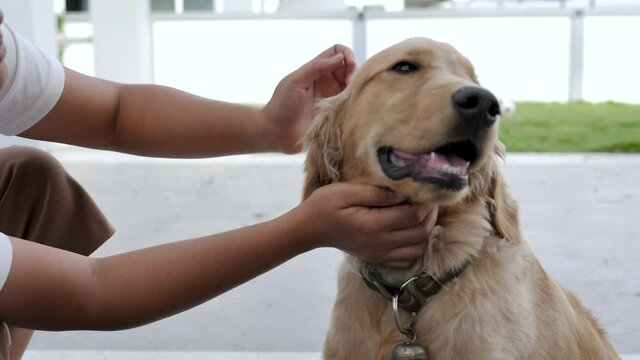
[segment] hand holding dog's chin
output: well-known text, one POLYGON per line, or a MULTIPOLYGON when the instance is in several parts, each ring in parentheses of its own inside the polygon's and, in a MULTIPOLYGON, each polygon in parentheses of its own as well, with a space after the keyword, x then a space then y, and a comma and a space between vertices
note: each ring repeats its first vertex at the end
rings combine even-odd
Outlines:
POLYGON ((430 211, 426 221, 424 211, 420 206, 408 204, 404 198, 386 189, 374 186, 343 183, 338 183, 325 186, 317 190, 290 214, 299 224, 300 237, 308 241, 309 248, 326 247, 335 247, 369 263, 405 268, 409 266, 424 254, 429 234, 435 222, 427 219, 435 218, 430 211))

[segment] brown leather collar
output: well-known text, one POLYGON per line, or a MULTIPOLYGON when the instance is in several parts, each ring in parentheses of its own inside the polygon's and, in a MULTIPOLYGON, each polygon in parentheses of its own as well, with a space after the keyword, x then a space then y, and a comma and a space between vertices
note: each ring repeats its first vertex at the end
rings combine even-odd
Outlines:
POLYGON ((398 305, 403 309, 412 313, 416 313, 435 295, 445 286, 451 281, 455 279, 461 274, 471 261, 469 260, 459 267, 449 270, 440 277, 437 278, 425 271, 421 272, 414 281, 401 291, 399 286, 393 285, 386 282, 379 273, 372 265, 365 263, 360 267, 360 273, 366 285, 383 296, 383 297, 390 301, 398 294, 398 305))

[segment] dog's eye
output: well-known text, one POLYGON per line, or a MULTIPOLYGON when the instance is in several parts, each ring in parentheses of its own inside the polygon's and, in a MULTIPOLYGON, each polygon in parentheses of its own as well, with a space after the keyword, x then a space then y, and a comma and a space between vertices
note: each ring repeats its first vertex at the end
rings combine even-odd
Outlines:
POLYGON ((419 69, 418 65, 414 63, 406 61, 401 61, 397 63, 390 69, 392 70, 399 73, 409 73, 415 71, 419 69))

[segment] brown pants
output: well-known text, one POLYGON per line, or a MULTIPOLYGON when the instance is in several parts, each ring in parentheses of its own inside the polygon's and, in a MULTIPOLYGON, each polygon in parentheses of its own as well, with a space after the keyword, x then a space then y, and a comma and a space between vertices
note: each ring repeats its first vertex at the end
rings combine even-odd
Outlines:
MULTIPOLYGON (((10 236, 39 243, 85 255, 91 254, 113 234, 114 230, 88 194, 64 169, 56 159, 47 153, 37 149, 21 146, 0 149, 0 232, 10 236)), ((30 337, 30 332, 0 322, 0 360, 9 360, 9 354, 13 355, 13 360, 17 360, 21 355, 30 337), (12 336, 17 334, 25 339, 13 339, 15 348, 11 349, 12 336)))

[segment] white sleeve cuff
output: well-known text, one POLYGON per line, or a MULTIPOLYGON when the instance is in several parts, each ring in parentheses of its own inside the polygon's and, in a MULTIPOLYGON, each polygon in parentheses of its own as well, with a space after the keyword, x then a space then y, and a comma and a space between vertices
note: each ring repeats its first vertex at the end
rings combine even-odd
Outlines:
POLYGON ((55 59, 48 57, 31 43, 5 25, 0 26, 7 52, 5 60, 9 71, 8 81, 0 90, 0 134, 9 135, 17 135, 30 128, 50 112, 61 96, 64 86, 64 69, 61 63, 55 59))

